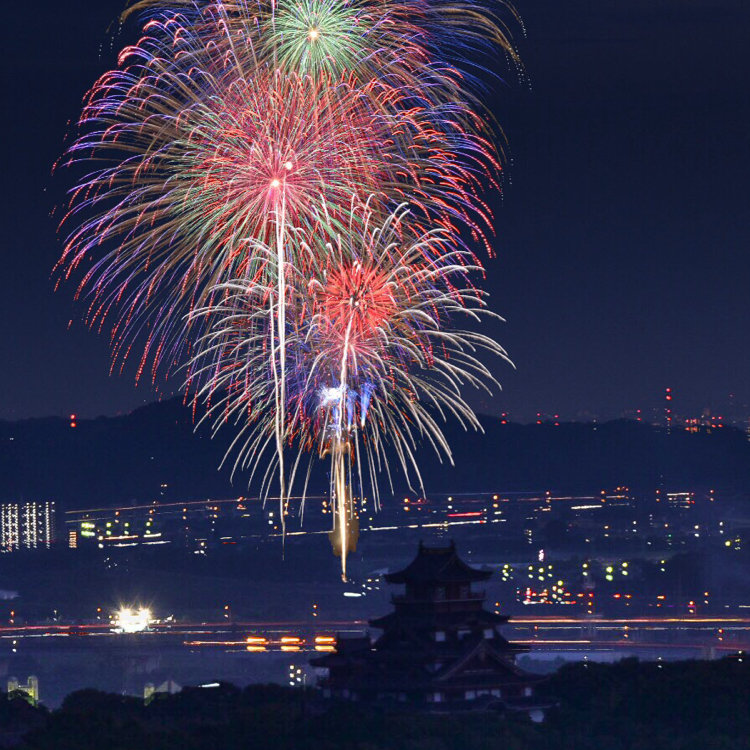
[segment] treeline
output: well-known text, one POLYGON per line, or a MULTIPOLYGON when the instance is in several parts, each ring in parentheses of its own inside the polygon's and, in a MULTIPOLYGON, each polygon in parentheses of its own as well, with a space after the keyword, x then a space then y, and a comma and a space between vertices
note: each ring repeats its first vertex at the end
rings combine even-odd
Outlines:
POLYGON ((157 697, 147 705, 139 699, 86 690, 71 694, 56 712, 31 707, 20 698, 2 701, 0 741, 28 750, 279 750, 656 750, 747 750, 750 738, 750 664, 747 659, 729 658, 714 662, 641 663, 632 658, 612 665, 578 663, 561 668, 541 689, 558 702, 540 725, 522 715, 479 712, 451 715, 434 715, 405 710, 376 709, 354 704, 325 704, 315 692, 274 686, 187 688, 177 695, 157 697))
MULTIPOLYGON (((724 494, 746 494, 750 483, 750 442, 742 431, 730 427, 692 434, 675 428, 671 434, 647 424, 623 420, 600 424, 501 424, 499 419, 483 418, 485 433, 465 432, 456 423, 448 423, 444 431, 452 447, 455 466, 439 461, 428 444, 421 447, 419 461, 427 492, 442 494, 463 491, 516 491, 593 492, 625 484, 634 491, 652 492, 656 487, 697 490, 712 488, 724 494)), ((124 416, 77 421, 73 429, 68 420, 56 418, 0 423, 0 500, 55 499, 60 509, 119 504, 132 501, 203 499, 257 494, 257 488, 247 488, 248 472, 237 476, 233 486, 228 468, 217 470, 226 449, 237 433, 229 424, 212 440, 207 426, 194 431, 201 410, 195 414, 177 399, 144 407, 124 416)), ((326 467, 319 465, 310 478, 310 494, 327 491, 326 467)), ((391 461, 396 491, 405 490, 406 484, 391 461)))

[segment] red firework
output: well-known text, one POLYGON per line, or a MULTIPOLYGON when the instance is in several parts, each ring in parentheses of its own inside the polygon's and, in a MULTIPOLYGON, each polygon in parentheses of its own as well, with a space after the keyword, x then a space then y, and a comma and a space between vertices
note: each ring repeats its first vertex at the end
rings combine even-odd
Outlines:
POLYGON ((329 274, 319 296, 321 321, 333 334, 344 335, 348 330, 350 343, 356 348, 359 342, 370 340, 383 325, 398 310, 393 290, 393 282, 387 273, 370 264, 364 264, 356 261, 336 268, 329 274))

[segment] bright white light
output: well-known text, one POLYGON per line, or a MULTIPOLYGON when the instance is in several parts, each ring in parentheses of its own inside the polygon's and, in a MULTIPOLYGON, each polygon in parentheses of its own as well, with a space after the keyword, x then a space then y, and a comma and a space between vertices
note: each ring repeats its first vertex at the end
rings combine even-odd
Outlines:
POLYGON ((272 188, 277 188, 281 185, 281 181, 277 178, 273 178, 270 184, 272 188))
POLYGON ((337 387, 325 387, 320 390, 320 406, 325 407, 341 401, 342 395, 342 386, 337 387))
POLYGON ((311 41, 314 41, 318 39, 320 33, 318 29, 314 27, 309 30, 308 37, 311 41))
POLYGON ((133 609, 125 607, 116 612, 112 621, 114 631, 120 633, 132 633, 141 632, 146 631, 153 620, 152 614, 150 609, 146 608, 133 609))

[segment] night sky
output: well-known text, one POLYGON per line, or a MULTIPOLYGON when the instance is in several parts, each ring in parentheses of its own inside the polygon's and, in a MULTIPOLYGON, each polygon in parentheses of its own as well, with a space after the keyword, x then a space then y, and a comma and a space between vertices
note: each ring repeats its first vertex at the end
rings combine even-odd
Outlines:
MULTIPOLYGON (((519 82, 511 71, 496 89, 496 112, 509 140, 510 163, 504 198, 497 212, 497 258, 487 263, 493 308, 508 320, 497 332, 518 368, 497 367, 505 392, 486 409, 526 421, 538 411, 558 413, 568 418, 607 417, 657 404, 666 385, 675 389, 677 411, 722 410, 731 392, 739 403, 750 401, 750 187, 750 2, 744 0, 518 0, 528 35, 515 34, 531 83, 519 82)), ((73 304, 71 285, 55 293, 50 274, 61 248, 50 213, 58 193, 49 172, 87 88, 113 61, 108 26, 123 7, 123 0, 41 0, 35 3, 7 3, 3 10, 3 258, 0 297, 0 419, 73 413, 85 416, 123 412, 157 397, 148 386, 133 387, 133 368, 120 377, 110 377, 107 339, 85 329, 73 304)))

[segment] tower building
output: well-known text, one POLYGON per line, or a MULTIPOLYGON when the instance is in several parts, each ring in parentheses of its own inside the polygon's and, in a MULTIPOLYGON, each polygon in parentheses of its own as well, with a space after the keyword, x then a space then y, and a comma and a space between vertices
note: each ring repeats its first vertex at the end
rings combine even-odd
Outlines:
POLYGON ((539 677, 525 672, 515 664, 516 655, 527 651, 527 647, 509 643, 497 629, 510 618, 483 609, 484 592, 472 590, 472 584, 487 580, 492 573, 472 567, 461 561, 452 542, 448 547, 427 547, 420 544, 416 558, 404 569, 384 576, 387 583, 404 586, 404 592, 393 596, 394 612, 370 621, 370 625, 383 633, 372 643, 369 636, 337 639, 335 652, 313 659, 310 663, 328 671, 320 684, 326 696, 352 700, 405 703, 436 710, 467 709, 485 707, 503 710, 523 710, 538 718, 546 703, 537 700, 534 693, 539 677))
POLYGON ((4 503, 0 505, 0 550, 5 551, 12 551, 23 549, 49 548, 54 540, 54 527, 55 505, 52 501, 33 502, 19 503, 4 503))

